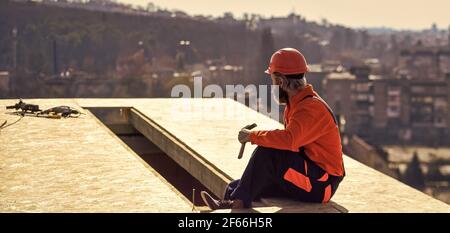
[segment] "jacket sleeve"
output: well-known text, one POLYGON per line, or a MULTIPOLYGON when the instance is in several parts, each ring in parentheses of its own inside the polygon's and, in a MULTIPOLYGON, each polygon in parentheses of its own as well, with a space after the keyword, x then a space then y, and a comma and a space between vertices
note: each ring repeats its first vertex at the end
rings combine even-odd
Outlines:
POLYGON ((316 140, 330 129, 330 117, 328 112, 323 104, 314 101, 314 102, 309 101, 292 113, 291 117, 288 119, 288 123, 285 129, 281 130, 259 131, 253 131, 250 135, 250 139, 251 143, 266 147, 285 150, 298 151, 300 147, 308 144, 316 140))

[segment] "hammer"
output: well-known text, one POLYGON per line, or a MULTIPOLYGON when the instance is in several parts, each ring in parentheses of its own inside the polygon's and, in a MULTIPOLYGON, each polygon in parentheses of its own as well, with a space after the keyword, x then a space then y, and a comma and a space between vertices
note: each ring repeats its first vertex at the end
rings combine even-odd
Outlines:
MULTIPOLYGON (((238 157, 238 159, 241 159, 242 158, 245 147, 245 144, 247 143, 241 143, 241 146, 240 151, 238 157)), ((257 125, 258 124, 254 123, 253 124, 245 126, 244 128, 243 126, 243 129, 247 129, 250 130, 256 127, 257 125)))

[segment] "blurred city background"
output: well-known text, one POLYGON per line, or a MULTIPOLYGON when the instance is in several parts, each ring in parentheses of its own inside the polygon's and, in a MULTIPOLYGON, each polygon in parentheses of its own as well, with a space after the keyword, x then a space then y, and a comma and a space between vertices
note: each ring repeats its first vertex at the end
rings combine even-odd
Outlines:
MULTIPOLYGON (((37 98, 130 97, 157 98, 170 97, 171 88, 178 84, 193 85, 193 76, 203 76, 203 84, 231 85, 268 84, 270 79, 263 73, 273 52, 282 47, 294 47, 303 52, 312 70, 307 75, 307 79, 338 115, 345 153, 361 162, 450 204, 450 17, 447 13, 437 22, 430 21, 426 28, 422 28, 415 20, 402 17, 401 8, 394 8, 399 14, 398 22, 393 20, 391 24, 380 21, 380 26, 364 25, 359 11, 347 3, 342 7, 350 10, 346 18, 353 18, 353 23, 334 22, 326 16, 335 9, 323 1, 323 18, 308 19, 305 11, 293 4, 287 12, 273 15, 258 13, 258 1, 246 1, 245 6, 252 2, 256 11, 244 13, 235 11, 188 13, 181 8, 170 8, 155 1, 83 0, 0 0, 0 98, 37 98)), ((444 1, 431 1, 435 9, 449 9, 449 4, 444 1)), ((374 9, 381 20, 387 5, 374 9)), ((234 2, 234 8, 239 8, 240 3, 234 2)), ((428 18, 417 14, 417 18, 428 18)))

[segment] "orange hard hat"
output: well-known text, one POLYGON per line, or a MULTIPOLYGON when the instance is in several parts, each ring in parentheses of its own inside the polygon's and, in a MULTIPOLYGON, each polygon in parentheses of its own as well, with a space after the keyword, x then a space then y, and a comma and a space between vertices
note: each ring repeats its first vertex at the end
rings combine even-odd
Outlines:
POLYGON ((275 52, 271 57, 269 66, 265 73, 270 74, 275 73, 273 72, 278 72, 285 75, 305 73, 309 71, 305 57, 297 50, 293 48, 284 48, 275 52))

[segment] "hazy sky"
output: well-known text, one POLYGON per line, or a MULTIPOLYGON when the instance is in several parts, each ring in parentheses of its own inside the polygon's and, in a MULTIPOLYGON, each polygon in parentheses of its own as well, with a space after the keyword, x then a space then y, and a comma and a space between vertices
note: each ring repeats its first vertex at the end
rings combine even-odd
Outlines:
POLYGON ((170 10, 177 9, 184 11, 190 14, 198 14, 218 16, 227 11, 231 12, 236 16, 241 17, 243 13, 255 13, 267 16, 284 16, 293 11, 305 17, 309 20, 319 20, 324 17, 331 22, 353 27, 378 27, 382 26, 400 29, 418 29, 429 28, 433 22, 437 23, 438 27, 442 29, 447 29, 450 24, 450 0, 295 0, 183 0, 116 0, 125 3, 138 4, 146 6, 148 2, 152 2, 159 6, 170 10))

